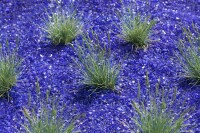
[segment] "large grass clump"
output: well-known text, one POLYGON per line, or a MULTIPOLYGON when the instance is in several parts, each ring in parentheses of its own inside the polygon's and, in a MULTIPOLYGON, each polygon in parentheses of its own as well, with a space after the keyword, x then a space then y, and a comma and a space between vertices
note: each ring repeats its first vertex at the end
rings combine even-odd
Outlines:
POLYGON ((193 24, 193 27, 191 31, 189 28, 184 28, 184 39, 180 39, 180 42, 178 46, 180 53, 181 54, 177 54, 177 56, 183 68, 184 72, 181 76, 186 77, 184 78, 191 80, 193 85, 200 83, 200 32, 195 24, 193 24))
POLYGON ((48 38, 51 40, 54 45, 65 44, 71 43, 75 38, 76 36, 82 32, 82 26, 77 18, 76 19, 75 13, 73 13, 66 15, 64 12, 58 11, 56 13, 52 14, 52 16, 49 15, 49 18, 46 25, 48 26, 45 29, 45 30, 48 34, 48 38))
POLYGON ((142 91, 139 82, 138 85, 138 98, 137 96, 138 101, 133 101, 132 105, 135 111, 135 114, 133 119, 135 124, 136 124, 137 130, 135 130, 135 132, 150 133, 174 133, 187 132, 191 132, 194 125, 190 124, 187 123, 187 121, 191 114, 189 114, 193 111, 194 107, 189 107, 186 105, 186 101, 183 99, 178 99, 177 89, 176 89, 171 93, 166 93, 169 92, 164 89, 164 88, 160 89, 160 81, 157 83, 155 89, 152 89, 149 82, 148 75, 147 73, 146 84, 146 90, 144 90, 145 94, 145 98, 141 92, 142 91))
POLYGON ((37 92, 36 94, 37 98, 35 99, 37 104, 31 105, 31 103, 33 99, 31 95, 33 92, 29 93, 29 101, 28 106, 23 108, 23 113, 26 119, 25 120, 24 124, 21 125, 24 127, 25 132, 30 133, 72 133, 75 127, 74 122, 75 118, 74 120, 66 120, 63 115, 66 107, 64 104, 60 105, 59 100, 60 99, 54 99, 57 97, 53 96, 50 96, 50 92, 48 89, 46 92, 46 97, 44 98, 42 98, 42 93, 41 95, 40 88, 38 82, 36 82, 37 92))
POLYGON ((157 23, 153 20, 149 20, 149 18, 147 17, 145 18, 140 15, 137 13, 133 13, 132 9, 130 8, 125 7, 124 11, 125 12, 120 15, 118 15, 121 22, 120 21, 121 30, 120 37, 128 43, 129 43, 136 49, 143 48, 147 48, 150 42, 151 42, 150 38, 152 27, 157 23))
POLYGON ((21 63, 21 61, 18 55, 17 56, 18 47, 12 49, 7 40, 5 45, 1 44, 0 49, 0 97, 3 96, 5 95, 3 94, 9 94, 10 89, 17 83, 17 78, 20 72, 19 69, 19 67, 21 63))
POLYGON ((84 79, 83 79, 82 83, 85 85, 96 88, 94 89, 110 89, 114 90, 115 89, 115 85, 117 81, 117 78, 119 74, 120 68, 121 65, 119 63, 117 64, 112 61, 111 62, 110 53, 110 48, 106 47, 106 46, 103 42, 101 45, 99 38, 93 31, 91 36, 87 35, 84 35, 83 38, 83 44, 82 46, 78 46, 77 54, 79 59, 80 65, 81 74, 82 74, 84 79))

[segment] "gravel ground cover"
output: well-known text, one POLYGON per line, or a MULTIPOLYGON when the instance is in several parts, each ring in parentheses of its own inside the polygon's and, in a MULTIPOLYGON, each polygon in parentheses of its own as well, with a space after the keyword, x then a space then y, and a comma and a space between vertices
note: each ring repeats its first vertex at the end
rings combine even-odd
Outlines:
MULTIPOLYGON (((21 124, 25 121, 22 112, 22 107, 27 105, 30 91, 33 99, 37 97, 34 92, 35 88, 36 76, 41 87, 41 91, 44 95, 47 89, 51 88, 51 94, 55 94, 59 98, 61 103, 66 103, 69 110, 66 110, 66 118, 74 116, 78 114, 84 113, 86 117, 77 121, 78 125, 76 130, 85 133, 128 133, 130 130, 125 123, 133 124, 131 117, 134 113, 131 106, 131 101, 137 99, 137 84, 140 80, 141 88, 144 87, 146 71, 149 73, 150 84, 154 87, 159 78, 161 79, 161 85, 166 88, 170 92, 172 88, 177 87, 181 98, 186 98, 189 105, 196 105, 195 115, 191 115, 190 122, 197 124, 193 132, 197 133, 200 132, 200 90, 198 85, 193 87, 178 76, 182 69, 177 59, 174 54, 174 51, 178 51, 177 46, 179 38, 182 36, 182 26, 191 26, 192 21, 199 25, 200 23, 200 1, 196 0, 150 0, 148 7, 145 3, 147 1, 136 0, 137 6, 137 10, 143 14, 151 14, 151 18, 157 21, 153 31, 152 39, 159 40, 150 44, 146 51, 143 50, 133 51, 131 46, 125 44, 118 36, 120 32, 119 24, 120 22, 116 15, 116 11, 121 11, 122 4, 117 0, 80 0, 70 1, 76 7, 77 15, 84 25, 85 33, 91 28, 100 36, 102 42, 108 43, 107 32, 111 34, 111 49, 112 53, 111 58, 117 61, 126 57, 123 61, 122 66, 116 87, 118 92, 107 90, 98 91, 92 94, 80 84, 81 77, 79 69, 73 59, 77 57, 73 48, 69 45, 63 46, 54 46, 45 36, 45 34, 40 27, 45 25, 44 21, 47 17, 48 13, 55 11, 57 7, 55 1, 45 0, 0 0, 0 33, 1 35, 0 42, 5 43, 7 38, 13 47, 15 44, 15 39, 19 38, 20 42, 19 49, 20 55, 24 60, 21 66, 22 72, 19 78, 19 82, 12 89, 9 94, 10 96, 9 100, 4 97, 0 97, 0 133, 14 133, 20 130, 23 132, 21 124), (75 112, 70 110, 75 108, 75 112)), ((58 0, 59 6, 67 11, 69 8, 69 0, 58 0)), ((80 40, 79 35, 72 44, 76 44, 80 40)), ((131 3, 131 0, 126 0, 125 5, 131 3)), ((31 104, 35 105, 38 104, 34 102, 31 104)))

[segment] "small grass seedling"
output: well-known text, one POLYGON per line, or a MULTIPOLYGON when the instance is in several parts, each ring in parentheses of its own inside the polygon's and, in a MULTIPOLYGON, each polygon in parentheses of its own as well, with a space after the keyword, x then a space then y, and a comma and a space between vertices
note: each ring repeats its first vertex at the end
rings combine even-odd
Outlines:
MULTIPOLYGON (((70 123, 66 120, 64 118, 61 114, 62 114, 65 108, 65 104, 61 109, 59 109, 58 104, 59 100, 54 97, 52 97, 50 96, 50 92, 48 89, 46 92, 46 98, 42 98, 40 91, 40 87, 38 81, 36 82, 36 86, 37 90, 36 91, 37 95, 36 102, 37 106, 31 107, 23 108, 23 113, 26 119, 25 123, 23 124, 22 125, 27 133, 72 133, 75 127, 73 119, 70 123)), ((29 107, 32 99, 30 94, 29 97, 29 107)))
MULTIPOLYGON (((136 114, 134 116, 133 120, 137 127, 137 132, 140 133, 140 132, 145 133, 174 133, 187 132, 191 132, 194 125, 190 124, 186 124, 186 122, 189 118, 189 113, 191 113, 192 112, 194 108, 191 108, 187 106, 185 100, 179 99, 178 101, 177 96, 177 89, 174 89, 174 91, 172 95, 167 94, 163 87, 163 89, 159 89, 160 81, 156 84, 156 89, 152 90, 147 77, 146 92, 145 90, 146 94, 147 97, 142 97, 140 83, 138 83, 138 102, 134 101, 132 103, 134 109, 136 114), (178 108, 178 111, 174 110, 178 108)), ((148 72, 146 76, 148 77, 148 72)))
POLYGON ((200 83, 200 32, 195 24, 192 25, 193 29, 193 33, 194 32, 193 34, 189 28, 183 28, 185 37, 185 39, 180 39, 178 47, 179 49, 180 54, 177 54, 177 56, 183 68, 184 72, 181 76, 193 82, 191 83, 195 85, 199 83, 200 83))
POLYGON ((51 40, 54 45, 65 44, 71 43, 74 40, 77 35, 82 33, 82 26, 79 21, 75 16, 75 12, 70 15, 66 16, 66 14, 64 12, 58 11, 56 13, 52 14, 52 16, 49 15, 47 23, 47 27, 43 29, 48 33, 48 35, 47 37, 51 40))
POLYGON ((132 48, 133 46, 136 50, 140 48, 147 48, 149 44, 151 41, 149 37, 150 37, 151 30, 152 28, 156 23, 154 20, 149 20, 149 18, 144 18, 137 13, 134 14, 131 8, 125 7, 124 12, 120 15, 118 15, 120 20, 121 20, 120 27, 121 25, 121 33, 119 36, 128 43, 132 44, 132 48))
POLYGON ((114 90, 115 89, 115 85, 117 81, 117 77, 118 77, 121 65, 119 64, 115 64, 114 61, 113 63, 109 57, 110 49, 105 47, 105 45, 102 47, 99 40, 97 35, 95 34, 97 33, 92 32, 92 36, 90 39, 89 35, 84 35, 83 38, 83 46, 78 46, 77 54, 81 65, 78 66, 81 68, 81 74, 83 74, 83 84, 89 86, 94 87, 96 91, 96 89, 110 89, 114 90), (92 37, 93 39, 93 40, 91 39, 92 37))
POLYGON ((18 55, 17 56, 18 47, 17 47, 13 49, 11 47, 9 44, 8 40, 6 40, 6 43, 5 48, 1 43, 0 50, 0 97, 3 96, 5 95, 3 94, 8 94, 8 93, 13 86, 17 83, 17 78, 20 72, 19 71, 19 67, 21 63, 21 61, 18 55))

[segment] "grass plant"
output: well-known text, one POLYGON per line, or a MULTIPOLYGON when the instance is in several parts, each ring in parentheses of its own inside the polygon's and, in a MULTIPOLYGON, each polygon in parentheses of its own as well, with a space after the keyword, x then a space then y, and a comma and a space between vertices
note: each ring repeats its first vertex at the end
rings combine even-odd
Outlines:
POLYGON ((25 108, 24 107, 23 112, 27 119, 29 124, 25 125, 24 126, 25 130, 29 133, 72 133, 74 126, 75 125, 71 124, 67 127, 65 127, 65 125, 64 120, 57 118, 57 110, 54 108, 49 110, 49 109, 43 106, 41 109, 39 114, 37 115, 34 111, 28 112, 29 111, 25 108))
POLYGON ((8 93, 13 86, 17 83, 17 78, 20 72, 19 71, 19 67, 21 63, 21 61, 18 55, 17 56, 18 47, 14 48, 11 48, 8 41, 6 39, 6 43, 5 45, 1 44, 0 49, 0 97, 3 96, 5 95, 3 94, 8 94, 8 93))
POLYGON ((81 75, 82 73, 84 78, 83 80, 83 84, 89 86, 94 87, 96 91, 96 89, 110 89, 114 90, 115 89, 115 85, 117 81, 117 77, 118 77, 121 65, 119 63, 117 64, 113 62, 109 56, 110 52, 110 48, 106 48, 106 46, 107 45, 103 44, 104 46, 102 47, 99 40, 97 35, 95 34, 97 33, 92 32, 91 38, 89 35, 84 35, 83 38, 83 46, 78 46, 77 54, 80 62, 82 64, 78 66, 81 68, 81 75))
POLYGON ((184 39, 180 39, 180 42, 178 46, 180 54, 177 54, 177 56, 183 68, 184 72, 181 76, 193 82, 191 83, 195 85, 199 83, 200 83, 200 32, 195 24, 194 25, 193 23, 192 28, 193 26, 192 31, 188 28, 183 28, 185 37, 184 39))
POLYGON ((36 106, 31 107, 31 103, 30 105, 32 98, 30 94, 29 96, 29 100, 28 107, 24 107, 23 109, 23 113, 26 119, 26 121, 22 125, 27 133, 72 133, 75 127, 74 125, 74 121, 73 119, 70 123, 66 120, 64 118, 61 114, 62 114, 65 108, 65 104, 64 106, 63 104, 61 108, 58 107, 59 103, 59 100, 54 97, 50 97, 50 92, 48 89, 46 92, 46 98, 42 98, 41 92, 40 91, 40 87, 38 81, 36 83, 36 97, 37 95, 36 102, 36 106))
POLYGON ((149 83, 148 74, 147 72, 146 84, 145 97, 142 96, 141 91, 140 83, 138 83, 138 102, 134 101, 133 102, 132 104, 134 109, 136 113, 133 119, 133 120, 137 127, 137 131, 134 132, 143 133, 173 133, 188 132, 192 132, 192 129, 193 125, 191 124, 187 124, 187 120, 189 119, 189 113, 193 112, 191 111, 195 108, 186 106, 186 101, 182 99, 178 99, 177 89, 174 89, 173 93, 172 94, 166 93, 166 91, 164 88, 160 89, 160 81, 156 84, 156 88, 155 89, 151 89, 151 87, 149 83), (181 108, 176 108, 179 107, 181 108), (175 110, 177 109, 178 111, 175 110))
POLYGON ((121 25, 121 32, 119 36, 128 43, 132 44, 132 46, 136 49, 149 47, 148 46, 151 41, 150 38, 150 35, 152 28, 156 23, 154 20, 149 20, 149 18, 147 17, 145 18, 140 15, 138 14, 140 13, 132 13, 134 12, 130 9, 132 8, 125 7, 124 11, 125 12, 120 15, 118 15, 120 20, 121 20, 120 27, 121 25))
POLYGON ((52 16, 49 15, 48 21, 46 25, 47 25, 47 27, 43 29, 48 33, 48 35, 47 37, 51 40, 54 45, 65 44, 71 43, 79 33, 80 35, 82 31, 82 26, 79 21, 76 17, 74 12, 67 16, 63 11, 57 11, 56 13, 52 14, 52 16))

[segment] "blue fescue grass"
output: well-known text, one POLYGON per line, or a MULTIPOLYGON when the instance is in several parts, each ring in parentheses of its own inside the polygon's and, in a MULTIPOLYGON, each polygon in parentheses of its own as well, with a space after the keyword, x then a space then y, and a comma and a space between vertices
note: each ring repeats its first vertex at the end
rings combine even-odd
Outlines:
POLYGON ((77 20, 75 11, 71 13, 67 13, 69 14, 67 16, 64 11, 57 11, 51 15, 48 16, 48 21, 46 23, 46 28, 42 28, 48 33, 48 36, 47 37, 51 40, 54 45, 64 44, 68 44, 72 42, 75 38, 78 35, 82 33, 82 25, 78 19, 77 20))
POLYGON ((11 46, 9 44, 8 40, 6 40, 6 44, 5 45, 1 44, 0 49, 0 97, 3 96, 5 95, 3 94, 8 94, 11 88, 16 84, 18 80, 17 81, 18 76, 20 73, 19 68, 22 60, 19 57, 17 51, 18 53, 18 41, 15 43, 17 43, 16 48, 11 48, 11 46))
POLYGON ((110 52, 110 48, 106 47, 106 46, 104 43, 102 47, 101 45, 97 35, 95 34, 97 33, 92 32, 92 37, 91 37, 87 34, 83 35, 83 43, 82 47, 80 44, 78 47, 77 53, 79 60, 79 61, 81 64, 79 66, 84 79, 83 79, 82 83, 85 85, 96 88, 94 89, 110 89, 114 90, 117 80, 121 66, 119 63, 114 63, 109 56, 110 52))
POLYGON ((183 28, 184 32, 184 39, 180 39, 178 47, 179 49, 180 54, 177 54, 177 56, 183 68, 184 72, 181 76, 182 77, 183 77, 192 81, 191 83, 195 85, 200 83, 200 47, 200 32, 196 25, 193 22, 192 28, 193 26, 192 31, 188 28, 183 28))
POLYGON ((57 110, 54 108, 49 110, 49 109, 44 106, 43 106, 39 114, 37 114, 33 111, 29 112, 25 107, 23 110, 23 112, 27 119, 29 124, 24 125, 25 130, 29 133, 72 133, 73 130, 75 125, 71 124, 67 127, 65 127, 65 125, 64 120, 57 118, 57 110))
POLYGON ((151 44, 150 34, 151 36, 151 31, 153 27, 156 23, 154 20, 150 20, 149 17, 143 17, 138 13, 134 13, 132 9, 128 7, 122 7, 124 8, 124 12, 120 15, 118 15, 119 17, 121 29, 121 32, 119 36, 128 43, 132 45, 136 50, 140 48, 147 48, 149 44, 150 42, 151 44))
POLYGON ((47 97, 43 98, 40 91, 40 87, 38 81, 36 83, 36 94, 37 96, 36 101, 36 105, 32 107, 31 104, 32 97, 29 94, 29 99, 28 106, 23 108, 23 113, 26 119, 26 121, 22 125, 27 133, 72 133, 72 131, 74 131, 75 126, 74 122, 79 116, 69 122, 69 119, 68 121, 60 114, 63 114, 66 107, 66 105, 60 105, 59 103, 59 99, 54 99, 57 97, 53 96, 54 97, 50 96, 50 90, 47 90, 46 92, 46 96, 47 97), (62 106, 63 107, 58 107, 58 105, 62 106))
POLYGON ((133 120, 137 127, 137 131, 135 132, 150 133, 174 133, 187 132, 191 132, 194 125, 190 124, 186 124, 190 114, 194 109, 194 107, 188 107, 186 106, 186 102, 182 99, 178 99, 177 89, 174 89, 174 92, 171 94, 167 93, 165 89, 159 87, 160 85, 160 81, 157 82, 155 89, 152 89, 150 85, 148 77, 148 72, 146 75, 146 88, 145 92, 146 97, 142 97, 140 83, 138 83, 138 102, 134 101, 133 102, 132 104, 136 114, 134 116, 133 120), (176 110, 174 109, 178 109, 178 113, 176 110))

